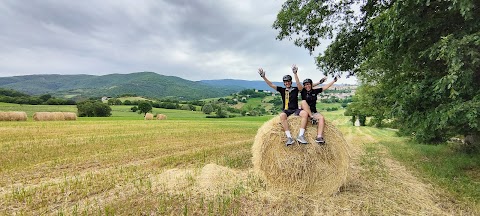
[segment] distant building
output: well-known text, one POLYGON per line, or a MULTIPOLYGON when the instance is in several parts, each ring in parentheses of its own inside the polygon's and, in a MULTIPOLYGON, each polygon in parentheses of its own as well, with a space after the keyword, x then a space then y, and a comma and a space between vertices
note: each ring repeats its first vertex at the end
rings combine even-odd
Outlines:
POLYGON ((102 102, 105 102, 109 100, 110 99, 112 98, 110 97, 105 96, 101 98, 102 102))

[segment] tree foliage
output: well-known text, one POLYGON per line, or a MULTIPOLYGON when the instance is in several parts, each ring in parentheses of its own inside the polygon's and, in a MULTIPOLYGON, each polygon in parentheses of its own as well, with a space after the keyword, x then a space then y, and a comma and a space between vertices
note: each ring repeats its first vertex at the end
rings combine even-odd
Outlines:
POLYGON ((23 104, 37 105, 41 104, 50 105, 75 105, 76 103, 75 101, 71 100, 64 99, 52 97, 50 94, 47 94, 39 96, 31 96, 27 94, 13 90, 0 88, 0 102, 23 104))
POLYGON ((138 113, 143 113, 144 115, 149 112, 152 111, 153 108, 150 102, 146 101, 141 101, 140 103, 139 101, 138 108, 138 113))
POLYGON ((209 114, 213 112, 214 110, 213 106, 210 104, 205 104, 202 108, 202 112, 206 114, 209 114))
POLYGON ((111 109, 108 105, 98 101, 87 100, 82 102, 77 103, 77 108, 79 116, 80 117, 107 117, 111 116, 111 109))
POLYGON ((273 26, 279 33, 277 39, 292 39, 297 46, 301 46, 312 52, 321 45, 322 39, 335 38, 324 53, 316 58, 318 67, 328 74, 342 73, 355 74, 365 87, 364 91, 359 91, 349 111, 367 114, 378 119, 389 118, 395 121, 400 127, 400 134, 410 135, 422 142, 438 142, 457 134, 467 135, 480 133, 480 3, 474 0, 432 1, 407 0, 403 1, 335 1, 289 0, 282 7, 273 26))

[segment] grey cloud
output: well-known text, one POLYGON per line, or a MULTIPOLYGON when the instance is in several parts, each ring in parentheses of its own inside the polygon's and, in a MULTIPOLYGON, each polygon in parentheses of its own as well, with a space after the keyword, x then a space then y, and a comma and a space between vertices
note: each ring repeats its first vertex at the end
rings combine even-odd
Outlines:
POLYGON ((161 74, 178 76, 189 80, 232 78, 237 79, 259 79, 255 75, 258 67, 266 67, 272 80, 279 80, 284 73, 288 73, 291 64, 296 63, 305 71, 305 76, 318 76, 313 59, 304 48, 295 47, 291 41, 275 41, 276 32, 271 27, 282 2, 277 0, 255 1, 204 0, 200 1, 182 0, 146 0, 142 1, 114 0, 90 1, 33 0, 27 1, 5 0, 0 2, 0 27, 3 31, 0 35, 0 76, 47 73, 73 74, 84 73, 99 75, 113 73, 129 73, 139 71, 153 71, 161 74))

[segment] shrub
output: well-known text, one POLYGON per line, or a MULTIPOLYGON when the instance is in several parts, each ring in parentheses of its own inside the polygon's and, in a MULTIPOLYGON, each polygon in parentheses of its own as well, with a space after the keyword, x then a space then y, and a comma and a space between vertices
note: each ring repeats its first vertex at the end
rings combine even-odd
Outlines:
POLYGON ((111 109, 108 105, 98 101, 87 100, 82 102, 77 103, 77 107, 79 116, 82 117, 106 117, 111 116, 111 109))
POLYGON ((206 114, 209 114, 213 112, 213 108, 211 104, 205 104, 202 108, 202 112, 206 114))

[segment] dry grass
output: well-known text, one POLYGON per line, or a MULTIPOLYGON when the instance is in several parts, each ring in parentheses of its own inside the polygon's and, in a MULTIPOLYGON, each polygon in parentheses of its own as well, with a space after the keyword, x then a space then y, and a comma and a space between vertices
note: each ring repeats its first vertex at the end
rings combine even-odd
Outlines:
POLYGON ((127 215, 131 214, 140 215, 474 215, 480 213, 452 199, 437 188, 417 178, 400 164, 390 158, 387 152, 375 143, 383 139, 396 139, 401 145, 401 139, 393 137, 393 132, 383 131, 380 136, 377 129, 352 127, 340 125, 336 127, 344 134, 350 158, 349 173, 346 182, 335 195, 328 195, 305 193, 292 193, 288 190, 270 187, 260 178, 254 174, 251 149, 257 130, 263 123, 238 120, 225 121, 214 119, 202 121, 171 121, 167 122, 135 120, 120 121, 30 122, 5 122, 0 125, 0 209, 0 215, 77 215, 108 214, 127 215))
POLYGON ((62 112, 64 116, 64 119, 68 121, 77 120, 77 116, 76 113, 72 112, 62 112))
POLYGON ((27 114, 24 112, 0 112, 0 121, 27 121, 27 114))
POLYGON ((153 120, 153 114, 151 113, 146 113, 144 119, 147 120, 153 120))
MULTIPOLYGON (((315 143, 317 132, 316 125, 308 124, 306 130, 305 137, 310 144, 297 144, 287 147, 284 145, 286 138, 278 116, 271 120, 267 122, 258 130, 252 150, 254 168, 257 173, 264 177, 272 188, 282 188, 288 190, 292 193, 322 194, 327 195, 336 193, 346 180, 349 162, 349 156, 347 150, 347 144, 341 132, 334 126, 326 120, 324 134, 327 144, 321 146, 315 143)), ((289 127, 294 137, 298 132, 301 120, 300 117, 291 115, 288 120, 289 127)))
POLYGON ((36 121, 61 121, 65 120, 65 117, 63 112, 35 112, 33 115, 33 119, 36 121))
POLYGON ((166 120, 167 118, 167 116, 163 114, 157 114, 156 119, 159 120, 166 120))

